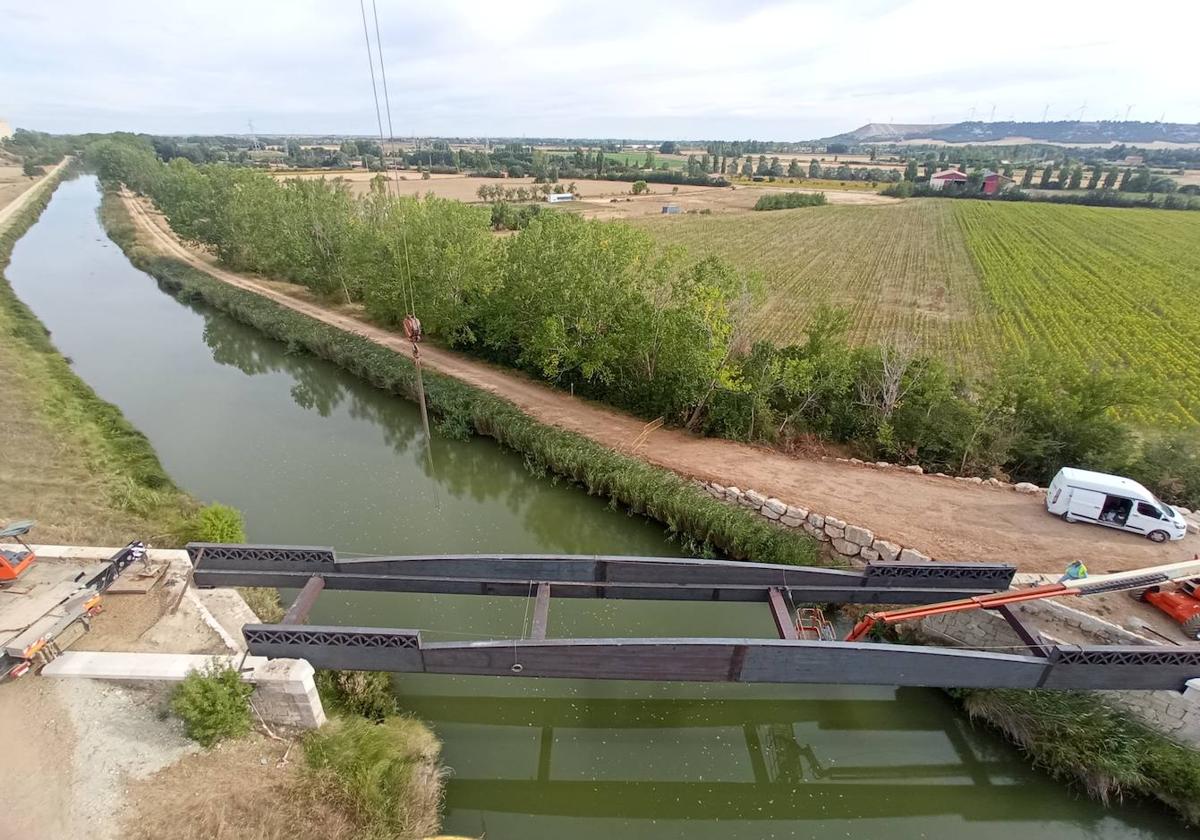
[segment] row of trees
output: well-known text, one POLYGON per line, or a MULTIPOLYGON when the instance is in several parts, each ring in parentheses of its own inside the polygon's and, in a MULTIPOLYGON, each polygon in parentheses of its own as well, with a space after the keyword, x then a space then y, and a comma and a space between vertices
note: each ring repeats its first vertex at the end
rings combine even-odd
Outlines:
POLYGON ((679 249, 662 249, 644 232, 630 226, 589 221, 567 213, 538 213, 519 234, 493 238, 490 208, 434 197, 399 197, 388 194, 385 179, 377 179, 369 195, 355 198, 343 184, 310 180, 277 181, 263 171, 222 165, 195 165, 180 157, 163 166, 148 146, 106 140, 95 145, 89 154, 102 177, 151 196, 180 236, 208 247, 230 268, 294 281, 334 300, 361 302, 374 320, 395 327, 414 309, 430 334, 453 346, 519 367, 539 377, 647 415, 679 423, 690 417, 734 355, 731 340, 739 305, 755 281, 716 259, 695 260, 679 249))
POLYGON ((752 440, 784 441, 801 432, 851 444, 864 457, 920 464, 928 471, 970 475, 1003 474, 1011 478, 1045 484, 1062 465, 1077 465, 1134 476, 1168 502, 1195 506, 1200 500, 1200 441, 1194 430, 1169 433, 1146 439, 1118 413, 1161 398, 1134 374, 1102 373, 1036 352, 1012 359, 987 376, 970 378, 948 368, 943 362, 918 351, 914 343, 852 348, 847 341, 848 315, 823 307, 809 321, 805 343, 781 348, 762 341, 734 360, 728 386, 718 389, 700 425, 709 434, 752 440))
POLYGON ((1001 471, 1015 478, 1045 482, 1063 463, 1123 471, 1144 480, 1169 500, 1195 503, 1200 497, 1199 447, 1181 437, 1143 443, 1116 416, 1117 409, 1152 398, 1137 376, 1122 377, 1034 357, 1015 359, 993 376, 967 378, 910 345, 853 347, 847 342, 845 313, 824 309, 811 319, 802 345, 749 344, 750 318, 763 293, 761 281, 714 258, 696 260, 679 248, 663 249, 641 230, 619 223, 588 221, 567 213, 537 213, 512 237, 495 238, 489 208, 441 199, 391 196, 382 177, 367 196, 355 197, 342 184, 299 180, 280 183, 258 170, 174 160, 164 166, 147 145, 102 140, 88 154, 106 181, 120 181, 154 198, 180 236, 208 246, 231 268, 292 280, 334 300, 359 301, 378 322, 395 327, 415 308, 430 333, 452 346, 523 369, 544 380, 667 422, 732 438, 783 442, 808 433, 847 443, 865 457, 920 463, 929 470, 975 474, 1001 471))

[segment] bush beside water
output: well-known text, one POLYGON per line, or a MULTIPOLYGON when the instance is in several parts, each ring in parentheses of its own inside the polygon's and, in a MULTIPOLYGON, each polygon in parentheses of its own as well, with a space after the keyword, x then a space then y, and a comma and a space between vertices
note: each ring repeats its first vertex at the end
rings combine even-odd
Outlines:
POLYGON ((184 724, 187 735, 205 747, 210 747, 221 740, 245 735, 251 729, 251 714, 249 699, 254 687, 244 681, 236 669, 214 663, 203 671, 192 671, 176 688, 171 699, 171 708, 184 724))

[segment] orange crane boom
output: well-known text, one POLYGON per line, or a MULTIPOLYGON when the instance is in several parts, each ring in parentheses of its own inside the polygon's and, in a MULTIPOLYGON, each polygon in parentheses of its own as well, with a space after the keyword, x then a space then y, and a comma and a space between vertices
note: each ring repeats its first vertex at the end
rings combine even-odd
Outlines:
POLYGON ((1191 561, 1111 574, 1083 578, 945 602, 871 613, 863 617, 846 637, 845 641, 859 641, 879 622, 887 625, 939 615, 978 609, 994 609, 1023 602, 1070 595, 1080 596, 1147 587, 1173 580, 1185 579, 1200 576, 1200 554, 1191 561))

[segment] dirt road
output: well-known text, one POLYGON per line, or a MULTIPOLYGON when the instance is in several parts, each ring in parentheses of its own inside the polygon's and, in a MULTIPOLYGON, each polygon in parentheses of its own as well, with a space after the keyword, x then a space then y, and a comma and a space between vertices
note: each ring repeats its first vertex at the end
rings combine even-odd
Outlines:
MULTIPOLYGON (((1198 548, 1197 537, 1158 546, 1140 537, 1082 524, 1069 525, 1047 514, 1039 497, 893 470, 884 471, 836 461, 799 459, 767 449, 723 440, 697 437, 678 430, 661 429, 652 433, 638 457, 684 476, 748 488, 872 529, 879 537, 919 549, 937 559, 1015 563, 1021 571, 1060 572, 1072 559, 1083 557, 1095 573, 1187 560, 1198 548)), ((642 432, 645 421, 549 388, 527 377, 427 344, 421 350, 426 366, 500 396, 540 421, 581 434, 605 446, 623 451, 642 432)), ((127 194, 125 203, 150 244, 228 284, 262 295, 292 309, 400 352, 410 352, 407 343, 398 335, 285 291, 286 285, 220 269, 213 258, 186 248, 173 236, 161 215, 127 194)))
POLYGON ((10 199, 6 204, 0 202, 0 230, 4 229, 9 220, 13 216, 32 199, 41 185, 54 176, 65 166, 70 162, 71 158, 67 156, 60 163, 46 171, 45 175, 33 182, 21 192, 10 199))

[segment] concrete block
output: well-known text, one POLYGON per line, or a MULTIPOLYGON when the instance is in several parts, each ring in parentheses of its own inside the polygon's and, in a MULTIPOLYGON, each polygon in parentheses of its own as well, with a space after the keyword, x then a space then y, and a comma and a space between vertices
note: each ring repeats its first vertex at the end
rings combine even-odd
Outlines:
POLYGON ((819 513, 811 512, 807 518, 809 524, 815 528, 823 529, 825 522, 825 517, 819 513))
POLYGON ((898 558, 900 562, 928 562, 930 558, 917 550, 910 548, 905 548, 901 550, 898 558))
POLYGON ((831 524, 827 518, 824 533, 832 539, 844 539, 844 529, 831 524))
POLYGON ((802 518, 793 517, 789 515, 783 515, 779 521, 785 526, 793 528, 798 527, 805 524, 806 520, 802 518))
POLYGON ((781 516, 787 512, 788 506, 780 500, 774 497, 765 499, 764 507, 781 516))
POLYGON ((846 523, 843 521, 834 517, 825 516, 825 526, 831 526, 837 529, 841 530, 846 527, 846 523))
POLYGON ((745 490, 742 495, 742 504, 756 509, 762 507, 766 500, 761 494, 753 490, 745 490))
POLYGON ((802 520, 806 520, 811 512, 808 509, 796 506, 788 505, 786 513, 787 516, 802 520))
POLYGON ((766 505, 764 505, 759 509, 759 513, 770 520, 776 521, 781 518, 781 514, 777 511, 766 505))
POLYGON ((888 562, 895 561, 900 555, 902 548, 897 544, 886 540, 876 539, 871 543, 871 548, 876 551, 881 559, 888 562))
POLYGON ((874 539, 874 535, 870 530, 858 526, 850 525, 845 525, 845 538, 861 547, 870 547, 874 539))
POLYGON ((845 556, 856 556, 859 552, 861 547, 857 544, 844 539, 836 538, 832 538, 832 545, 837 552, 845 556))
POLYGON ((916 474, 923 474, 923 468, 919 465, 910 465, 903 468, 907 471, 916 474))
POLYGON ((880 559, 880 554, 875 549, 868 547, 864 547, 860 549, 859 555, 865 562, 873 562, 880 559))

